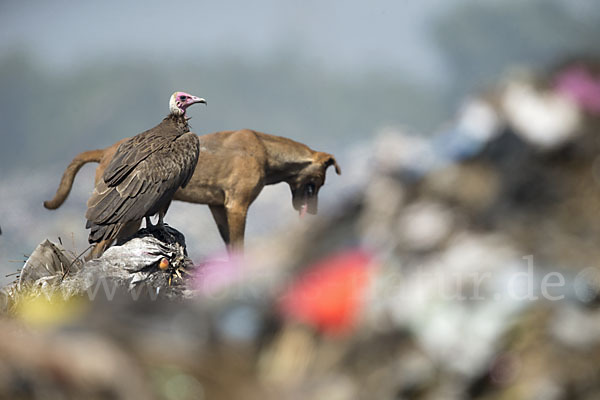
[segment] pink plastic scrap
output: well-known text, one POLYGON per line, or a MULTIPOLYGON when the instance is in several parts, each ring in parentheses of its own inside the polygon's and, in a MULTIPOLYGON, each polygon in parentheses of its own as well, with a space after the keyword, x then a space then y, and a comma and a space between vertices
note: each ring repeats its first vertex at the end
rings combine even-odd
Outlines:
POLYGON ((562 71, 557 75, 555 87, 558 92, 573 100, 579 107, 587 112, 595 115, 600 114, 600 77, 594 77, 587 69, 580 65, 574 65, 562 71))

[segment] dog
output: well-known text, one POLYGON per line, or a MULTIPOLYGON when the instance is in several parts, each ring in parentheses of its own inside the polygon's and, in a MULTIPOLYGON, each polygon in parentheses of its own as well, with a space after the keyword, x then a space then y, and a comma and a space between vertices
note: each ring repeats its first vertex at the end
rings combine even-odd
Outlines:
MULTIPOLYGON (((326 171, 332 165, 337 174, 341 175, 341 170, 333 154, 312 150, 306 145, 287 138, 247 129, 233 131, 223 131, 199 136, 200 144, 200 156, 192 178, 186 187, 177 191, 173 199, 192 203, 208 205, 221 237, 229 251, 243 251, 247 212, 250 206, 261 192, 264 186, 284 182, 288 184, 291 190, 293 207, 302 216, 307 213, 316 215, 318 208, 318 192, 325 183, 326 171)), ((94 182, 98 182, 119 146, 126 138, 104 149, 87 151, 77 155, 66 168, 54 198, 43 203, 46 209, 56 209, 65 201, 72 187, 75 176, 83 165, 90 162, 98 162, 94 182)), ((129 223, 117 239, 117 244, 138 231, 142 220, 129 223)), ((100 256, 112 243, 100 242, 92 250, 92 257, 100 256)))

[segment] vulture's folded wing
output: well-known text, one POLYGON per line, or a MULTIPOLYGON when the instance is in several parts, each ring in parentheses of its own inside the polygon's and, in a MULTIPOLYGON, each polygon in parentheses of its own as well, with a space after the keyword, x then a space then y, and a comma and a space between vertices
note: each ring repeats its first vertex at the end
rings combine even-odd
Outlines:
POLYGON ((125 153, 121 156, 123 160, 137 160, 127 165, 128 173, 122 173, 119 179, 113 179, 110 183, 101 178, 88 202, 86 217, 90 222, 101 225, 122 223, 141 219, 145 216, 154 214, 163 206, 170 201, 175 191, 190 179, 197 163, 199 148, 198 137, 194 134, 188 133, 169 143, 164 143, 164 147, 145 152, 138 152, 132 156, 125 153), (143 153, 144 157, 136 156, 143 153))
POLYGON ((193 176, 196 167, 198 163, 200 148, 199 137, 195 134, 190 132, 183 135, 175 141, 174 146, 176 153, 181 157, 180 164, 184 166, 182 171, 180 187, 185 187, 193 176))
POLYGON ((141 162, 147 159, 150 155, 163 148, 169 145, 176 138, 173 136, 164 136, 154 130, 150 130, 129 139, 121 144, 103 174, 103 179, 109 187, 115 186, 121 183, 136 167, 141 162))

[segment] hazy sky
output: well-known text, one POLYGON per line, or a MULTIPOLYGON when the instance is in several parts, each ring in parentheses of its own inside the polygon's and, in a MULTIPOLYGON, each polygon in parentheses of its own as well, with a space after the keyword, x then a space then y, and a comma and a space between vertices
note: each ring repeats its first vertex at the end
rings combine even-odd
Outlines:
POLYGON ((354 72, 372 68, 387 69, 405 69, 427 78, 438 75, 442 70, 436 51, 427 38, 427 26, 433 17, 463 0, 396 0, 350 1, 317 0, 297 1, 262 0, 249 1, 196 1, 182 0, 175 2, 156 0, 129 2, 121 0, 85 1, 54 0, 50 1, 21 0, 17 1, 3 1, 0 6, 0 51, 22 46, 31 49, 40 59, 60 68, 90 60, 123 53, 150 61, 157 59, 189 57, 195 59, 223 54, 235 55, 253 62, 278 50, 299 51, 314 62, 334 70, 354 72))

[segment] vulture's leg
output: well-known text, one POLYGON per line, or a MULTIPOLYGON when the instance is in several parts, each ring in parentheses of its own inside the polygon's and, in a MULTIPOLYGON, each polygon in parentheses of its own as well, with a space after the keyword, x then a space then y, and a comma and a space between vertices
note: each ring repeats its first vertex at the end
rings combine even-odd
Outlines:
POLYGON ((151 220, 150 216, 146 216, 145 219, 146 225, 146 229, 150 229, 151 228, 154 226, 151 222, 151 220))
POLYGON ((164 230, 164 217, 170 205, 171 201, 170 201, 158 212, 159 218, 157 225, 160 229, 164 230))
POLYGON ((162 232, 164 236, 168 241, 173 243, 177 242, 177 238, 167 230, 164 221, 164 217, 166 213, 168 206, 162 210, 158 212, 159 218, 156 227, 162 232))
POLYGON ((225 244, 229 249, 230 238, 230 234, 227 219, 227 215, 224 206, 216 206, 210 205, 209 208, 216 224, 218 228, 219 233, 225 244))

